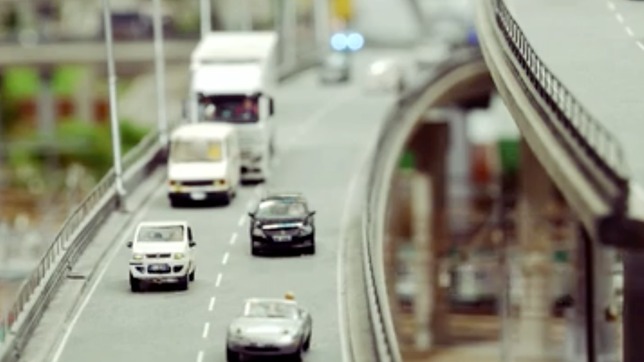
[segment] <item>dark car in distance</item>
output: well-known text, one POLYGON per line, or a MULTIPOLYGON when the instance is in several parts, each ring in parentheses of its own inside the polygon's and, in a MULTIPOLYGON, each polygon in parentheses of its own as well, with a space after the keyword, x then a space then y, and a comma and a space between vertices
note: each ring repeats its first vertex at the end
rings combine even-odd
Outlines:
POLYGON ((268 252, 300 251, 305 254, 315 255, 315 211, 310 210, 308 203, 302 194, 296 193, 273 193, 262 198, 255 210, 249 213, 250 221, 251 255, 258 255, 268 252))

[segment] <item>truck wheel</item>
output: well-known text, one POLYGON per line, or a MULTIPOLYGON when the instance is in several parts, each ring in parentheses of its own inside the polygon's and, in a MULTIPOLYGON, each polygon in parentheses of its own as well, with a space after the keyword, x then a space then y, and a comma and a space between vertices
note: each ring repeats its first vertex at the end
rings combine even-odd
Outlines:
POLYGON ((189 274, 189 281, 192 282, 195 280, 196 268, 189 274))
POLYGON ((179 278, 178 285, 178 289, 182 291, 187 291, 189 288, 189 276, 186 276, 179 278))
POLYGON ((176 199, 170 198, 170 206, 173 208, 178 208, 182 206, 181 202, 180 201, 176 199))
POLYGON ((131 289, 131 291, 135 293, 140 292, 141 292, 142 288, 141 287, 141 281, 136 278, 130 273, 129 277, 129 281, 131 289))

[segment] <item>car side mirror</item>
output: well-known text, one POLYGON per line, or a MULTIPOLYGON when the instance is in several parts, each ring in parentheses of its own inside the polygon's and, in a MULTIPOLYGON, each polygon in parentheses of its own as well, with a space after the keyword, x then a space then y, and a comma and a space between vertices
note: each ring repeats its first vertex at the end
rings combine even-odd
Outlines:
POLYGON ((191 248, 196 246, 198 244, 194 241, 189 241, 188 245, 190 246, 188 247, 192 247, 191 248))
POLYGON ((269 115, 273 115, 275 110, 274 105, 274 101, 271 97, 269 100, 269 115))
POLYGON ((248 216, 252 219, 256 218, 255 217, 255 213, 253 212, 248 212, 248 216))
POLYGON ((133 243, 132 241, 128 241, 126 245, 128 248, 132 248, 133 247, 133 243))
POLYGON ((308 216, 311 217, 315 215, 316 213, 316 211, 310 211, 308 216))

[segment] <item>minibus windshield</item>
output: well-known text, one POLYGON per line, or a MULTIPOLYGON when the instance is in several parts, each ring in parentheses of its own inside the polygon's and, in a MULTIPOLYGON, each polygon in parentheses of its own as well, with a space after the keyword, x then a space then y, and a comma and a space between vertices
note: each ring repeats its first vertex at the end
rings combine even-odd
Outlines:
POLYGON ((170 154, 170 160, 175 163, 200 162, 217 162, 222 161, 223 157, 222 144, 220 141, 194 140, 181 140, 172 142, 170 154))

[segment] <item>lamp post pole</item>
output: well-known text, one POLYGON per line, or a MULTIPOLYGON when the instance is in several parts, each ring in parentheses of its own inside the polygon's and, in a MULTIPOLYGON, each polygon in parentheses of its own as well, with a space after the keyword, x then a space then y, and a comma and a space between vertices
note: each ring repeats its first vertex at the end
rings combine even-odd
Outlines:
POLYGON ((110 0, 102 0, 103 10, 105 40, 106 46, 110 109, 110 118, 113 158, 113 167, 115 178, 115 183, 118 205, 122 208, 126 192, 123 181, 123 172, 121 154, 121 141, 118 116, 117 81, 113 48, 113 38, 110 0))
POLYGON ((166 112, 165 81, 165 66, 164 41, 161 0, 153 0, 153 22, 154 42, 155 62, 157 106, 159 139, 161 146, 165 147, 168 141, 168 121, 166 112))

